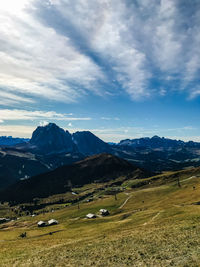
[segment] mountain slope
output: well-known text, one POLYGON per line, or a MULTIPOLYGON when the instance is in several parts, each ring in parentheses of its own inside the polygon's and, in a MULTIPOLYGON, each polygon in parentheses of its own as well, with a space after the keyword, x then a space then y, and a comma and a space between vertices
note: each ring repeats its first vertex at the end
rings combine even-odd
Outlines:
POLYGON ((89 131, 84 131, 80 132, 81 131, 74 133, 72 136, 72 138, 74 142, 77 146, 80 153, 87 155, 92 155, 101 153, 110 152, 111 150, 110 146, 99 138, 89 131))
POLYGON ((39 197, 47 197, 51 195, 56 194, 63 193, 70 190, 72 186, 80 186, 91 183, 96 181, 103 182, 118 178, 118 177, 127 175, 130 177, 134 176, 136 171, 138 177, 143 177, 147 175, 144 171, 140 170, 128 162, 122 159, 116 157, 109 154, 101 154, 99 155, 90 157, 71 165, 62 166, 50 172, 33 177, 24 181, 20 181, 7 189, 0 194, 0 200, 5 200, 23 202, 30 201, 34 198, 39 197))
POLYGON ((47 172, 50 168, 45 164, 44 164, 36 158, 33 154, 12 149, 6 148, 0 148, 0 187, 1 189, 6 187, 14 183, 20 179, 24 179, 41 173, 47 172))
MULTIPOLYGON (((35 210, 33 217, 27 214, 26 205, 22 205, 21 217, 16 220, 0 225, 1 261, 1 266, 30 266, 30 261, 33 266, 74 266, 148 266, 192 266, 200 266, 199 247, 200 240, 199 229, 200 180, 195 169, 179 176, 181 187, 177 186, 176 179, 167 179, 165 184, 150 183, 135 190, 130 188, 128 184, 123 184, 123 191, 117 195, 117 199, 111 195, 107 194, 106 190, 101 191, 101 199, 98 192, 94 193, 92 202, 80 201, 80 210, 77 204, 67 205, 59 204, 46 206, 40 210, 35 210), (90 220, 84 217, 89 213, 98 214, 101 208, 107 209, 111 215, 90 220), (56 219, 60 224, 49 227, 38 228, 37 223, 41 220, 46 222, 52 218, 56 219), (19 238, 19 234, 27 232, 27 238, 19 238)), ((11 218, 16 216, 15 210, 19 210, 19 205, 11 208, 6 204, 0 206, 0 217, 6 217, 11 218)), ((171 177, 177 174, 170 173, 171 177)), ((83 192, 87 189, 83 188, 83 192)))
POLYGON ((186 142, 179 140, 174 140, 162 137, 155 136, 150 138, 128 139, 120 141, 120 143, 111 146, 115 155, 116 155, 130 161, 135 164, 139 166, 154 172, 158 172, 174 170, 179 170, 188 167, 196 167, 200 166, 200 143, 191 141, 186 142))

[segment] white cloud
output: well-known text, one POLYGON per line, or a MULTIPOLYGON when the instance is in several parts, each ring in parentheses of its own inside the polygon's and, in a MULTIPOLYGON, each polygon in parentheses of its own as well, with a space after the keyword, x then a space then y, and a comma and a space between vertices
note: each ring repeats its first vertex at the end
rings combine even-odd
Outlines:
POLYGON ((161 88, 159 93, 161 96, 165 96, 167 92, 168 91, 163 88, 161 88))
POLYGON ((9 105, 9 103, 13 104, 13 105, 18 103, 19 102, 30 103, 34 103, 34 101, 30 98, 29 98, 22 96, 17 95, 13 93, 2 91, 0 91, 0 99, 1 97, 0 104, 3 105, 9 105))
POLYGON ((200 96, 200 87, 197 87, 192 90, 191 91, 190 95, 189 95, 188 99, 191 100, 199 96, 200 96))
POLYGON ((63 1, 59 1, 59 5, 55 7, 59 10, 63 17, 69 19, 76 31, 80 32, 85 38, 89 48, 100 56, 101 60, 105 63, 114 77, 114 81, 115 79, 133 99, 137 99, 143 96, 147 96, 150 94, 147 90, 147 82, 151 75, 147 67, 147 61, 145 53, 138 47, 138 42, 133 35, 137 31, 134 26, 134 16, 138 13, 136 11, 131 15, 129 8, 124 1, 118 1, 118 5, 113 1, 98 1, 94 3, 90 1, 78 1, 75 3, 63 1))
POLYGON ((101 120, 109 120, 107 121, 112 120, 118 121, 121 120, 117 117, 111 118, 113 117, 101 117, 101 120))
POLYGON ((27 0, 17 0, 13 1, 11 0, 7 0, 5 1, 1 1, 0 7, 1 5, 1 11, 12 13, 14 15, 20 15, 22 11, 25 7, 28 2, 27 0))
MULTIPOLYGON (((72 46, 68 37, 57 34, 54 29, 43 25, 29 13, 21 10, 21 17, 13 16, 12 11, 8 9, 5 13, 3 9, 0 12, 0 75, 0 85, 1 89, 4 94, 8 91, 24 93, 30 96, 37 96, 55 101, 70 102, 75 101, 89 90, 98 93, 96 80, 105 78, 100 68, 87 56, 79 52, 76 48, 72 46)), ((21 102, 23 100, 18 97, 15 101, 21 102)), ((27 4, 32 2, 27 0, 27 4)), ((0 2, 0 9, 2 5, 0 2)))
MULTIPOLYGON (((89 117, 70 117, 68 116, 72 114, 67 114, 57 113, 53 111, 46 111, 48 112, 42 111, 33 111, 14 109, 0 109, 0 118, 3 120, 39 120, 44 119, 62 121, 82 121, 80 120, 87 121, 92 119, 89 117)), ((47 123, 47 121, 43 121, 42 123, 47 123)))
POLYGON ((47 121, 40 121, 39 124, 40 126, 44 126, 48 125, 49 122, 47 121))
POLYGON ((168 0, 154 1, 150 0, 132 1, 116 0, 99 0, 95 1, 85 0, 68 1, 64 0, 16 0, 0 1, 0 87, 2 98, 0 105, 8 105, 13 106, 18 103, 26 103, 30 105, 35 101, 41 98, 53 101, 70 102, 77 101, 81 97, 91 93, 103 96, 124 92, 134 100, 141 99, 155 95, 165 95, 169 89, 173 87, 174 78, 178 83, 176 90, 188 90, 192 98, 199 95, 197 91, 193 93, 191 84, 197 82, 200 70, 200 35, 199 31, 200 23, 200 5, 196 1, 193 5, 185 0, 181 5, 179 0, 168 0), (152 88, 151 79, 166 83, 165 92, 161 89, 152 88))
MULTIPOLYGON (((82 41, 89 50, 98 55, 109 70, 109 75, 111 75, 113 84, 117 81, 116 89, 120 86, 134 99, 148 97, 156 93, 156 90, 152 90, 150 82, 151 78, 167 83, 168 87, 165 90, 165 95, 170 88, 174 89, 173 82, 175 78, 180 84, 175 88, 188 90, 190 95, 191 89, 190 83, 198 78, 198 73, 200 69, 200 54, 199 50, 200 42, 200 35, 199 31, 200 23, 200 4, 196 3, 194 5, 185 1, 181 5, 179 0, 166 0, 156 1, 146 0, 129 2, 119 0, 116 6, 116 1, 112 0, 99 0, 94 2, 87 0, 83 1, 79 0, 73 2, 62 0, 53 2, 54 7, 63 20, 71 25, 71 30, 76 32, 76 38, 70 37, 80 47, 82 41), (77 41, 77 36, 81 36, 81 42, 77 41)), ((160 90, 162 96, 164 91, 160 90)))

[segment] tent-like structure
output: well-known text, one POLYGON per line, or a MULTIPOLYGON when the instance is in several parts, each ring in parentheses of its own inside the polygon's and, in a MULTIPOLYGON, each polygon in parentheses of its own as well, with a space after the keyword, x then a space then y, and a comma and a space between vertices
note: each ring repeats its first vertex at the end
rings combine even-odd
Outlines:
POLYGON ((58 221, 54 219, 52 219, 48 221, 48 225, 50 226, 51 225, 57 225, 58 223, 58 221))
POLYGON ((87 219, 91 219, 96 218, 96 215, 91 213, 87 214, 86 217, 87 219))
POLYGON ((38 227, 42 227, 46 226, 46 223, 44 221, 40 221, 37 223, 38 227))

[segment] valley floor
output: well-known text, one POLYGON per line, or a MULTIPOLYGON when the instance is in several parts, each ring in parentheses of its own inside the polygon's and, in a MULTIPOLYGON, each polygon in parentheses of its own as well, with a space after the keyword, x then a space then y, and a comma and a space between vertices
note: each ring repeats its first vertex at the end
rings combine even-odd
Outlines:
POLYGON ((30 266, 34 267, 43 266, 137 266, 200 266, 200 206, 195 204, 200 200, 200 178, 195 176, 181 177, 181 187, 179 188, 176 182, 160 185, 151 185, 151 187, 142 187, 134 189, 127 189, 123 192, 119 193, 116 200, 114 196, 106 195, 91 202, 87 203, 80 203, 80 209, 75 205, 64 207, 52 213, 41 214, 35 217, 25 216, 16 221, 0 225, 0 266, 30 266), (90 212, 97 214, 100 208, 105 208, 110 211, 110 215, 106 217, 98 217, 95 219, 85 219, 85 215, 90 212), (42 228, 36 227, 39 220, 47 220, 53 218, 59 221, 58 225, 42 228), (27 237, 23 239, 18 236, 23 232, 27 232, 27 237))

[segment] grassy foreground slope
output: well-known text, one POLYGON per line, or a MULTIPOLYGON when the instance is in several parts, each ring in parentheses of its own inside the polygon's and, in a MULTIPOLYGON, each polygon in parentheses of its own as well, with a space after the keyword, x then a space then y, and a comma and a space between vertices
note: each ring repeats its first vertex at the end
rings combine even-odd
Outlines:
POLYGON ((0 225, 0 266, 121 266, 200 266, 200 206, 196 204, 200 199, 200 179, 197 172, 178 172, 180 179, 181 187, 177 187, 177 174, 166 174, 162 177, 160 176, 149 178, 148 183, 144 183, 142 187, 130 188, 136 185, 125 183, 126 189, 117 195, 117 200, 111 195, 102 194, 103 197, 88 203, 80 203, 80 211, 75 204, 67 207, 61 206, 60 210, 50 213, 41 214, 35 217, 25 216, 16 221, 0 225), (97 213, 100 208, 106 208, 111 212, 110 216, 88 220, 83 217, 90 212, 97 213), (59 221, 59 225, 43 228, 37 228, 37 221, 46 220, 54 218, 59 221), (27 238, 20 239, 18 234, 27 231, 27 238), (162 184, 163 179, 168 182, 162 184))

